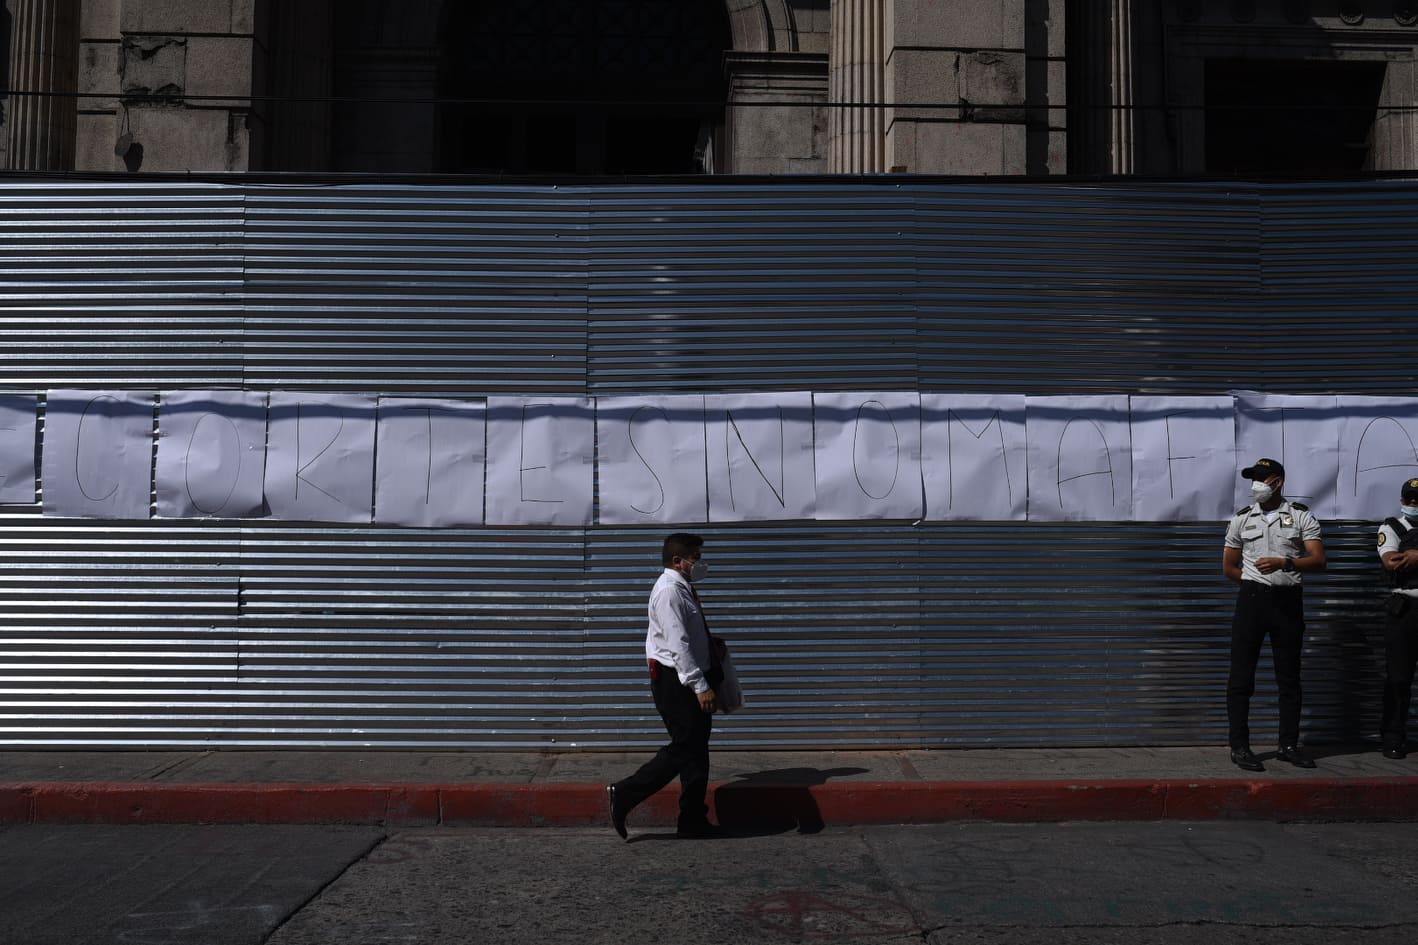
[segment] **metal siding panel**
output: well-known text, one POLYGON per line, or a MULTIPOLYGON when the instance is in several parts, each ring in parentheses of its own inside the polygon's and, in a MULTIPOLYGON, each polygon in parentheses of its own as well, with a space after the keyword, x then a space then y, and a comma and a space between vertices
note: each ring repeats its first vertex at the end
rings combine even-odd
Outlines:
POLYGON ((482 396, 501 393, 583 394, 586 386, 586 213, 584 196, 548 188, 347 187, 333 188, 252 187, 247 201, 244 381, 251 388, 327 389, 437 396, 482 396))
MULTIPOLYGON (((1040 393, 1409 390, 1405 337, 1390 326, 1413 291, 1392 258, 1412 240, 1412 184, 1294 185, 802 181, 536 187, 9 184, 0 189, 0 243, 6 255, 2 389, 234 386, 475 397, 498 393, 902 389, 1040 393)), ((45 518, 31 505, 0 507, 0 744, 467 747, 651 746, 664 738, 641 671, 645 608, 663 528, 411 530, 276 522, 96 522, 45 518)), ((1162 744, 1221 740, 1231 589, 1219 575, 1221 523, 789 522, 702 527, 715 568, 704 593, 713 627, 732 640, 751 706, 717 725, 718 746, 1162 744)), ((1307 593, 1306 732, 1351 737, 1373 727, 1381 671, 1380 600, 1369 525, 1325 522, 1332 567, 1307 593)), ((1263 665, 1252 718, 1259 732, 1275 725, 1275 693, 1263 665)))
POLYGON ((829 182, 770 190, 759 186, 597 188, 590 206, 589 389, 593 395, 642 391, 716 391, 773 389, 786 378, 798 390, 915 389, 914 263, 900 236, 910 225, 910 198, 899 188, 829 182))
POLYGON ((7 183, 0 191, 0 315, 5 357, 0 362, 0 390, 38 390, 62 387, 141 387, 239 386, 241 378, 242 192, 217 185, 65 184, 52 183, 7 183))

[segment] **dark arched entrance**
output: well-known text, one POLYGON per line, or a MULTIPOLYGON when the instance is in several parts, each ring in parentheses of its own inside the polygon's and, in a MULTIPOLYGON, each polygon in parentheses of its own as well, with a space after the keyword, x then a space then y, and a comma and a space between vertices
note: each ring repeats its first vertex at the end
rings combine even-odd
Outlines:
POLYGON ((713 129, 722 126, 726 89, 721 60, 731 41, 723 0, 505 0, 501 2, 452 2, 447 5, 440 30, 438 162, 441 171, 460 173, 554 174, 679 174, 700 172, 709 164, 713 129))

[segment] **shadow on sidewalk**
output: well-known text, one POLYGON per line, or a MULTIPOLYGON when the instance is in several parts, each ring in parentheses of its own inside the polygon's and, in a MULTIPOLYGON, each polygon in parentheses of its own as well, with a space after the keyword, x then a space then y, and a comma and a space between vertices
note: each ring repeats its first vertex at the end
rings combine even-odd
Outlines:
POLYGON ((824 769, 801 767, 769 770, 737 775, 737 780, 719 786, 714 792, 714 806, 720 826, 736 834, 773 834, 795 829, 801 833, 817 833, 826 826, 810 789, 833 778, 867 773, 870 769, 855 767, 824 769))

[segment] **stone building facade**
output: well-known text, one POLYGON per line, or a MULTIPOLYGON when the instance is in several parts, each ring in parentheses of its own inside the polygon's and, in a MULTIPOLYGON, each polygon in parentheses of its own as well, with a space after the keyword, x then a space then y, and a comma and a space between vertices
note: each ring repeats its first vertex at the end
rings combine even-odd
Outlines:
POLYGON ((9 85, 0 118, 0 162, 9 168, 93 172, 267 171, 542 175, 734 173, 742 174, 905 173, 988 175, 1334 174, 1413 169, 1418 161, 1414 109, 1418 102, 1418 0, 539 0, 5 0, 0 20, 0 71, 9 85))

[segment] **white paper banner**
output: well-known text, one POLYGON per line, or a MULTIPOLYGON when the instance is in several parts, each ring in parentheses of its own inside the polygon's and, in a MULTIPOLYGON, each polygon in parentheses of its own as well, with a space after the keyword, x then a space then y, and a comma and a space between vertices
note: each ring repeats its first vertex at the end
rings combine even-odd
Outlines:
POLYGON ((1278 460, 1286 470, 1284 492, 1285 498, 1306 504, 1321 521, 1335 517, 1341 423, 1336 396, 1327 395, 1272 395, 1244 391, 1234 392, 1237 430, 1237 471, 1233 510, 1251 502, 1250 482, 1239 477, 1239 471, 1263 457, 1278 460))
POLYGON ((592 522, 594 478, 594 404, 589 398, 548 398, 490 397, 487 403, 487 523, 495 525, 533 525, 584 526, 592 522))
POLYGON ((1130 425, 1133 473, 1132 519, 1136 521, 1226 521, 1238 507, 1232 503, 1236 473, 1234 405, 1230 397, 1185 397, 1135 396, 1130 398, 1130 425))
POLYGON ((813 394, 818 508, 817 519, 920 519, 923 514, 920 431, 920 401, 917 393, 834 393, 813 394))
POLYGON ((805 392, 710 395, 705 398, 707 422, 709 510, 711 522, 811 519, 816 506, 813 448, 812 394, 805 392))
POLYGON ((1131 449, 1128 421, 1128 398, 1122 395, 1110 396, 1051 396, 1026 398, 1029 475, 1028 518, 1040 521, 1080 520, 1127 521, 1131 515, 1131 449))
POLYGON ((144 520, 150 517, 149 499, 152 482, 152 430, 155 396, 152 392, 120 391, 51 390, 47 393, 42 467, 44 515, 94 517, 121 520, 144 520))
POLYGON ((352 523, 368 523, 372 516, 372 489, 376 407, 374 398, 336 394, 273 392, 270 396, 268 448, 264 491, 272 516, 282 520, 352 523))
POLYGON ((1418 475, 1418 398, 1355 396, 1342 395, 1337 398, 1339 412, 1343 418, 1340 429, 1336 511, 1336 518, 1377 521, 1398 514, 1402 483, 1418 475))
POLYGON ((925 518, 932 520, 1022 520, 1026 517, 1027 477, 1025 402, 1024 395, 921 394, 922 461, 925 496, 925 518))
POLYGON ((649 397, 605 397, 596 401, 596 421, 599 445, 598 466, 600 487, 599 522, 608 525, 652 523, 701 523, 707 521, 707 498, 704 399, 702 395, 649 397))
POLYGON ((406 526, 440 527, 476 526, 484 522, 485 418, 483 403, 442 399, 381 398, 378 409, 375 491, 375 521, 406 526))
POLYGON ((264 515, 263 481, 265 464, 266 398, 262 393, 228 390, 163 392, 159 409, 159 435, 155 479, 157 516, 170 518, 245 517, 264 515))
POLYGON ((36 502, 36 438, 38 398, 34 396, 0 395, 0 503, 30 504, 36 502))

